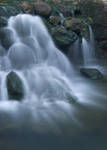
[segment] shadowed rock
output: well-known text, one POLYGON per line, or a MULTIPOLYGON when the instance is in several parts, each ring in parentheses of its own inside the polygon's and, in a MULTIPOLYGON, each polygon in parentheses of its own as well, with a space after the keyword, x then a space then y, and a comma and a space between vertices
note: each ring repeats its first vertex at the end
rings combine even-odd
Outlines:
POLYGON ((98 70, 97 69, 89 68, 81 68, 80 71, 82 74, 83 75, 86 77, 91 79, 94 80, 102 79, 103 77, 102 73, 98 70))
POLYGON ((11 72, 7 75, 7 79, 6 80, 7 84, 8 96, 10 100, 21 100, 24 96, 24 91, 22 82, 20 78, 16 73, 12 71, 13 72, 11 72))

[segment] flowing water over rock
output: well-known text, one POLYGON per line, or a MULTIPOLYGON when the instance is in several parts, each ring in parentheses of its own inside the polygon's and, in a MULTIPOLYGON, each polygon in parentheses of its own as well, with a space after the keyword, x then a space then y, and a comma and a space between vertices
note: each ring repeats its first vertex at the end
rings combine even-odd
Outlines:
MULTIPOLYGON (((96 82, 90 81, 82 77, 74 68, 75 66, 70 63, 65 55, 57 49, 52 40, 49 34, 40 17, 36 16, 36 17, 29 15, 23 15, 21 14, 14 17, 11 17, 8 22, 8 26, 4 29, 10 30, 12 36, 10 37, 11 41, 8 51, 5 55, 1 57, 0 64, 0 117, 1 115, 0 129, 1 133, 5 134, 5 130, 12 129, 16 130, 21 127, 25 129, 25 131, 30 128, 33 132, 46 133, 50 133, 56 135, 61 135, 62 133, 69 136, 78 136, 78 139, 84 133, 91 131, 95 133, 103 131, 107 132, 104 130, 107 124, 107 115, 106 108, 107 104, 106 97, 106 92, 107 80, 96 82), (20 103, 16 96, 14 100, 8 93, 9 91, 9 84, 7 84, 7 78, 11 73, 14 78, 20 80, 14 82, 11 80, 8 81, 13 89, 14 85, 17 90, 16 84, 19 87, 18 83, 22 82, 21 88, 24 94, 21 94, 21 98, 20 103)), ((87 50, 84 59, 92 56, 87 56, 90 45, 93 47, 93 36, 90 30, 90 44, 84 39, 82 39, 82 47, 87 50)), ((76 47, 79 42, 78 40, 75 46, 74 44, 74 49, 78 49, 76 47)), ((78 55, 76 50, 74 54, 79 60, 78 55)), ((86 64, 88 62, 83 62, 86 64)), ((76 58, 73 59, 76 61, 76 58)), ((20 89, 18 93, 20 93, 20 89)))
POLYGON ((64 54, 59 51, 55 46, 49 34, 42 21, 38 16, 34 17, 29 15, 17 15, 19 16, 9 18, 7 29, 10 30, 12 37, 11 36, 12 45, 10 46, 6 55, 6 59, 2 58, 1 63, 1 68, 2 66, 1 73, 1 100, 0 109, 4 111, 7 109, 8 113, 12 110, 16 112, 15 108, 20 109, 18 108, 22 107, 22 113, 24 108, 29 109, 34 117, 39 117, 38 113, 43 113, 44 109, 52 109, 51 107, 53 106, 53 112, 58 110, 60 106, 65 109, 71 107, 68 105, 76 100, 76 96, 74 96, 72 89, 72 85, 69 77, 74 73, 72 66, 64 54), (24 91, 24 96, 21 103, 10 101, 15 99, 17 100, 20 99, 20 95, 23 95, 20 90, 24 91), (23 85, 23 88, 19 85, 21 81, 23 85), (2 64, 2 63, 6 64, 6 69, 2 64), (16 92, 16 96, 14 95, 16 92), (54 106, 52 105, 56 105, 56 107, 54 106))

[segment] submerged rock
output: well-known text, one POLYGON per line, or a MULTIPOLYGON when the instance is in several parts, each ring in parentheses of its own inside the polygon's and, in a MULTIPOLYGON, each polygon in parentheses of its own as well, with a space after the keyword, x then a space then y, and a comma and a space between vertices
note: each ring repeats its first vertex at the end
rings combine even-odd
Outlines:
POLYGON ((16 73, 12 71, 13 72, 11 72, 7 75, 7 79, 6 80, 7 84, 8 96, 10 100, 21 100, 24 96, 24 91, 22 82, 20 78, 17 74, 18 73, 16 73))
POLYGON ((52 11, 51 7, 46 3, 44 2, 39 1, 35 3, 34 4, 34 9, 35 13, 41 16, 48 17, 49 17, 52 11))
POLYGON ((13 67, 16 69, 28 68, 29 67, 35 62, 35 59, 33 51, 31 48, 24 44, 19 42, 20 43, 16 42, 18 43, 12 45, 9 50, 8 55, 10 59, 12 66, 13 67))
POLYGON ((93 80, 97 80, 103 78, 103 76, 101 72, 99 70, 91 68, 81 68, 80 71, 84 76, 93 80))

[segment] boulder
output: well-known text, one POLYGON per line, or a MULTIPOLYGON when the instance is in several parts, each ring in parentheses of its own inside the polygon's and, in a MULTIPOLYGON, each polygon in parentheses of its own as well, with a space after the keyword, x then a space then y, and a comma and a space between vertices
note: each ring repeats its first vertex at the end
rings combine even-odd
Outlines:
POLYGON ((104 78, 103 77, 102 73, 98 70, 93 68, 81 68, 80 70, 81 74, 88 78, 93 79, 91 80, 96 80, 104 78))
POLYGON ((0 17, 0 27, 3 27, 7 26, 7 19, 3 17, 0 17))
POLYGON ((37 1, 39 2, 35 2, 34 5, 34 10, 36 14, 41 16, 48 17, 51 15, 52 10, 50 6, 46 3, 41 1, 37 1))
POLYGON ((68 48, 72 43, 76 41, 78 37, 77 36, 73 31, 69 31, 69 33, 65 28, 61 27, 55 27, 52 31, 52 35, 55 42, 58 47, 59 45, 59 48, 64 49, 68 48))
POLYGON ((6 28, 2 29, 0 29, 0 41, 3 47, 4 47, 7 51, 12 44, 13 44, 13 39, 12 41, 13 35, 13 34, 11 30, 6 28))
POLYGON ((82 23, 81 19, 73 18, 70 17, 66 18, 66 19, 64 23, 64 25, 66 29, 70 29, 75 32, 78 33, 80 33, 82 28, 82 23))
POLYGON ((9 100, 19 100, 19 102, 22 98, 23 100, 24 94, 24 90, 22 82, 20 78, 17 74, 18 73, 16 73, 12 71, 13 72, 10 72, 7 76, 6 82, 7 84, 7 88, 9 100))
POLYGON ((33 7, 27 2, 23 2, 21 5, 22 10, 23 12, 28 14, 33 12, 33 7))
POLYGON ((53 25, 60 25, 61 23, 61 18, 58 16, 52 16, 49 18, 49 22, 53 25))
POLYGON ((83 21, 85 20, 74 18, 69 17, 67 18, 66 19, 64 23, 64 25, 66 29, 74 31, 76 34, 83 36, 84 36, 88 41, 90 36, 89 33, 89 26, 83 21))

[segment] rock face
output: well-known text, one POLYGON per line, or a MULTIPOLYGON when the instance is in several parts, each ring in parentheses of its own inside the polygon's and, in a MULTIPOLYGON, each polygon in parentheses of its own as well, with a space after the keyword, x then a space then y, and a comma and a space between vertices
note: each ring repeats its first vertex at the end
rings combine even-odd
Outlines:
POLYGON ((69 46, 75 41, 77 40, 77 36, 74 32, 70 31, 68 32, 65 28, 61 27, 58 27, 54 28, 54 29, 52 34, 54 39, 56 43, 61 49, 65 49, 69 46))
POLYGON ((81 68, 80 71, 82 74, 83 75, 88 78, 92 79, 93 80, 97 80, 103 78, 103 76, 99 70, 91 68, 81 68))
POLYGON ((27 2, 23 2, 21 5, 22 11, 25 13, 33 13, 33 9, 31 5, 27 2))
POLYGON ((7 85, 8 95, 10 100, 21 100, 24 96, 24 91, 22 82, 18 75, 14 72, 13 71, 11 72, 7 75, 7 81, 6 79, 7 85))
POLYGON ((34 4, 34 9, 35 13, 41 16, 48 17, 49 17, 52 11, 51 7, 46 3, 44 2, 39 2, 39 1, 34 4))

